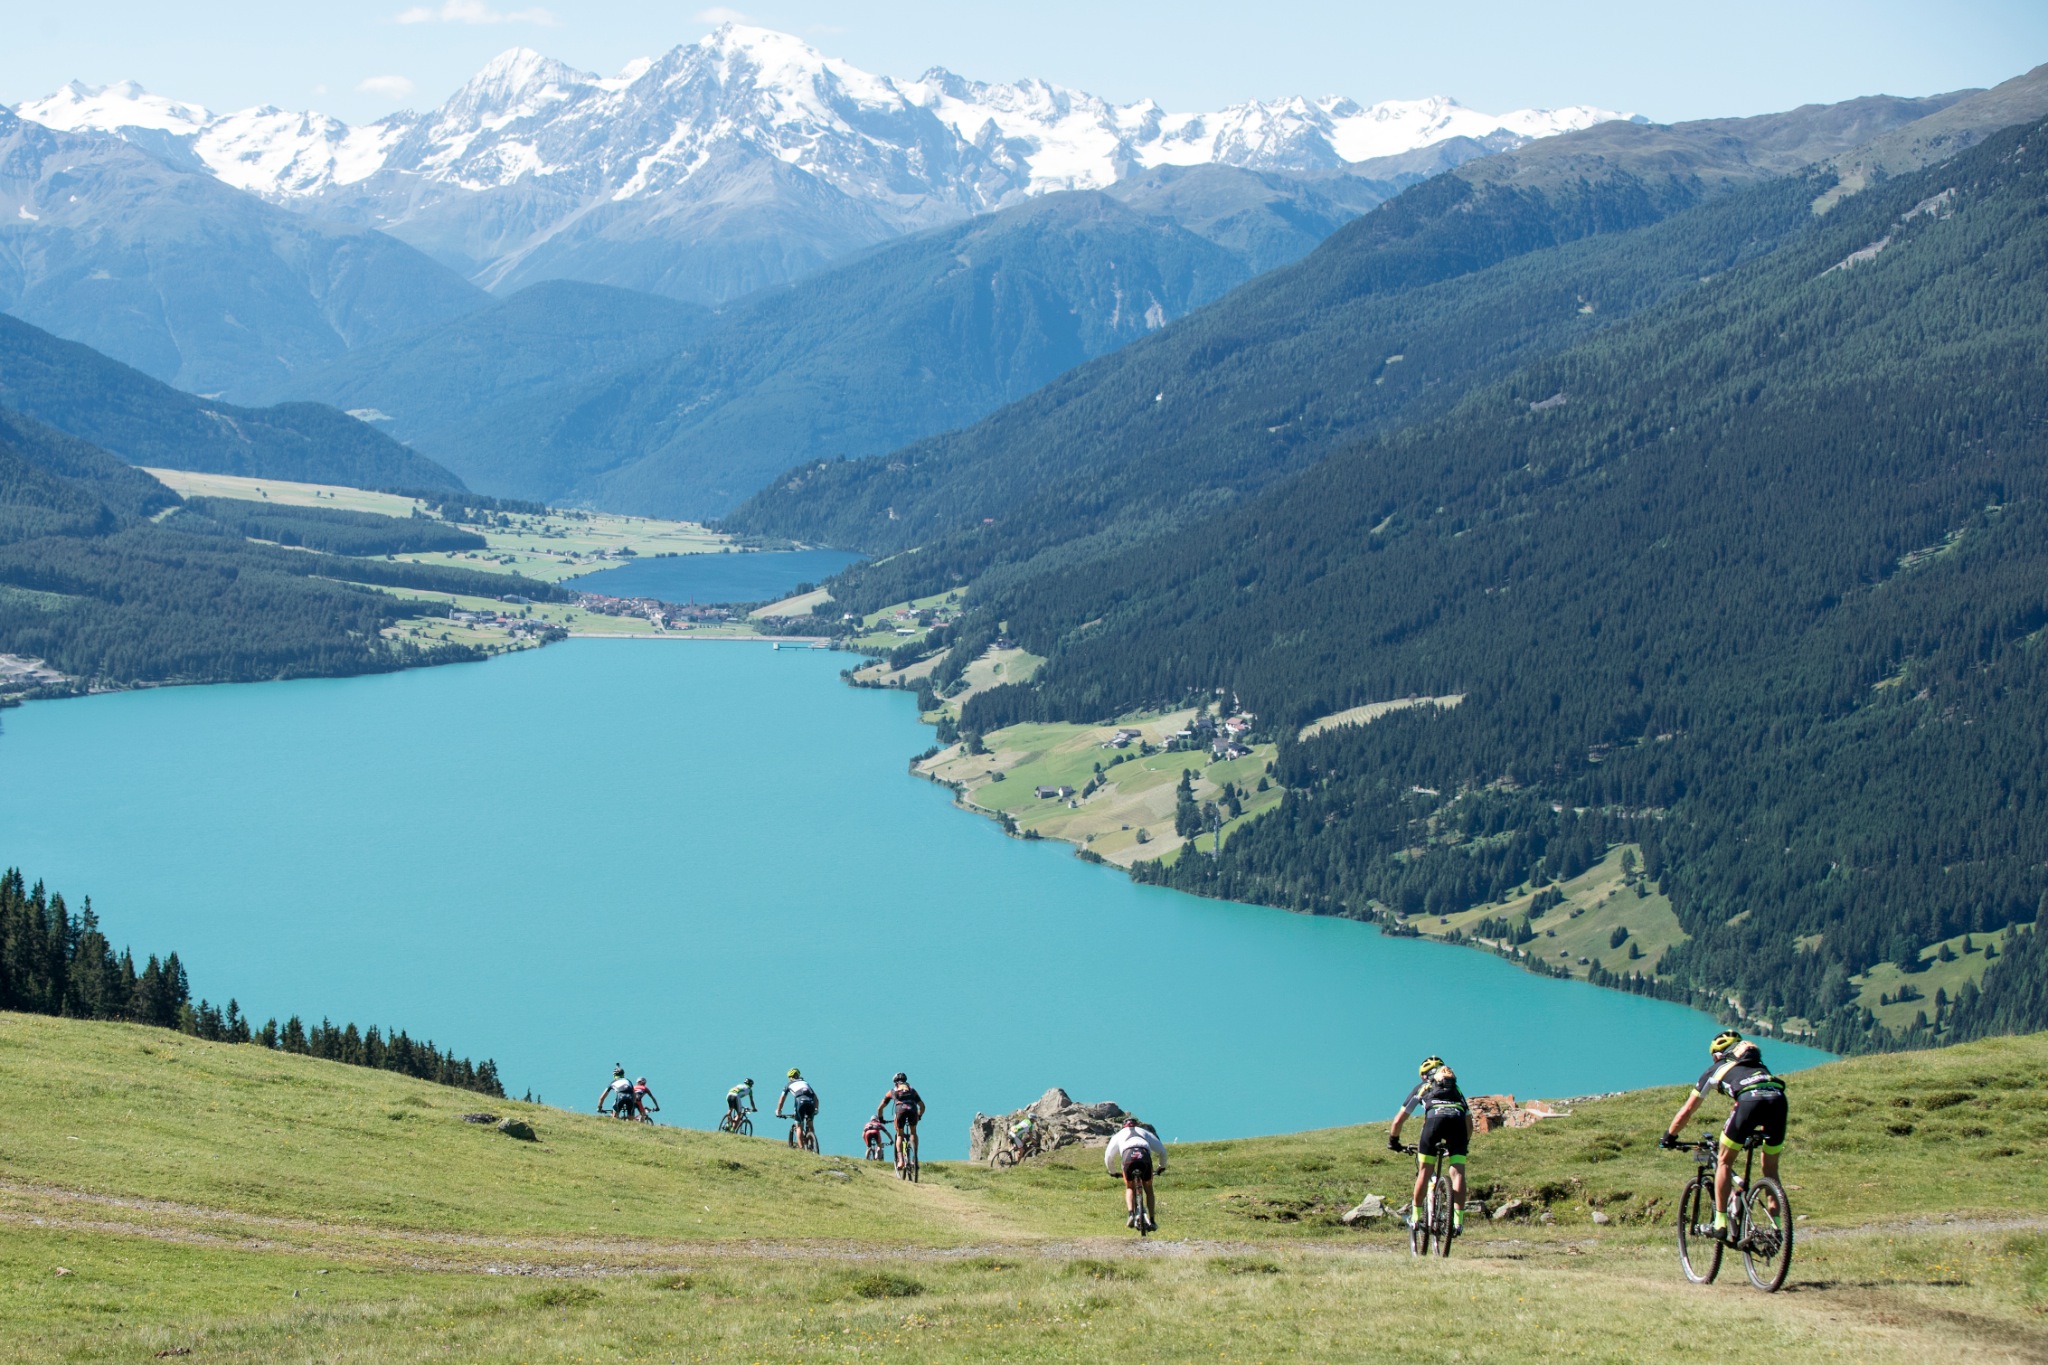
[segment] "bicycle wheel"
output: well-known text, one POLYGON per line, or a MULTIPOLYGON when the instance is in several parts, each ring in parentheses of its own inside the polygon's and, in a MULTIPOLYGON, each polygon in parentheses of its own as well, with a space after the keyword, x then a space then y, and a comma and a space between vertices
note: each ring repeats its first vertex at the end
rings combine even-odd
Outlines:
POLYGON ((998 1169, 1004 1169, 1015 1166, 1017 1160, 1017 1155, 1013 1147, 1006 1146, 996 1149, 991 1158, 991 1165, 998 1169))
POLYGON ((1431 1194, 1432 1214, 1432 1235, 1435 1241, 1435 1252, 1440 1257, 1448 1257, 1451 1249, 1454 1201, 1452 1182, 1448 1175, 1439 1173, 1435 1178, 1431 1194))
POLYGON ((735 1132, 740 1135, 751 1136, 753 1132, 753 1126, 749 1118, 742 1116, 739 1120, 735 1132))
POLYGON ((1411 1254, 1416 1257, 1426 1257, 1430 1254, 1433 1217, 1430 1207, 1431 1191, 1427 1185, 1422 1199, 1410 1209, 1411 1224, 1410 1231, 1411 1254))
POLYGON ((1712 1175, 1703 1171, 1683 1192, 1678 1212, 1677 1232, 1681 1265, 1688 1280, 1697 1284, 1711 1283, 1718 1274, 1724 1249, 1723 1243, 1704 1230, 1713 1220, 1712 1175))
POLYGON ((814 1128, 806 1124, 803 1129, 803 1137, 802 1146, 803 1150, 814 1154, 820 1151, 814 1128))
POLYGON ((918 1144, 914 1131, 909 1138, 906 1162, 906 1175, 908 1180, 913 1183, 919 1183, 920 1169, 918 1144))
POLYGON ((1746 1272, 1753 1285, 1764 1292, 1776 1292, 1784 1282, 1792 1259, 1794 1232, 1788 1197, 1778 1180, 1762 1176, 1746 1193, 1743 1200, 1744 1234, 1740 1244, 1746 1272))

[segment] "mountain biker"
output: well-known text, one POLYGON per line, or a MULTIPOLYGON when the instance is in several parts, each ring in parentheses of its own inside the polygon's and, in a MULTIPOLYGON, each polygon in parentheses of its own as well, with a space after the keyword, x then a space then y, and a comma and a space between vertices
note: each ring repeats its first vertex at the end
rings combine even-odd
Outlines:
POLYGON ((1466 1166, 1470 1135, 1469 1109, 1454 1074, 1440 1056, 1430 1055, 1419 1065, 1419 1083, 1413 1088, 1392 1120, 1388 1141, 1390 1150, 1401 1151, 1400 1130, 1409 1114, 1420 1108, 1423 1121, 1416 1145, 1419 1152, 1409 1223, 1411 1230, 1420 1216, 1436 1146, 1440 1143, 1446 1147, 1453 1193, 1453 1236, 1461 1232, 1466 1188, 1466 1166))
POLYGON ((728 1108, 728 1119, 730 1126, 736 1129, 745 1112, 758 1112, 753 1093, 754 1080, 750 1077, 745 1079, 743 1084, 732 1087, 726 1097, 728 1108))
POLYGON ((1166 1147, 1153 1130, 1143 1126, 1135 1116, 1127 1115, 1120 1130, 1110 1141, 1105 1150, 1105 1166, 1111 1175, 1122 1175, 1128 1213, 1127 1226, 1143 1231, 1156 1230, 1156 1196, 1153 1183, 1155 1171, 1163 1175, 1166 1165, 1166 1147), (1144 1202, 1141 1210, 1137 1196, 1142 1188, 1144 1202))
POLYGON ((1728 1029, 1715 1036, 1710 1045, 1711 1061, 1669 1125, 1658 1146, 1668 1150, 1679 1146, 1678 1134, 1710 1089, 1719 1089, 1735 1103, 1718 1141, 1713 1236, 1725 1242, 1729 1227, 1727 1208, 1734 1157, 1751 1134, 1763 1135, 1763 1175, 1775 1179, 1786 1137, 1789 1108, 1784 1081, 1768 1071, 1757 1044, 1728 1029))
POLYGON ((783 1106, 786 1100, 792 1103, 792 1117, 806 1127, 814 1130, 815 1118, 819 1108, 819 1097, 813 1087, 803 1078, 799 1069, 792 1067, 787 1073, 787 1084, 778 1100, 775 1115, 778 1119, 784 1117, 783 1106))
POLYGON ((1036 1132, 1036 1119, 1027 1112, 1019 1121, 1011 1125, 1008 1132, 1013 1152, 1020 1157, 1024 1154, 1027 1143, 1036 1132))
POLYGON ((611 1111, 615 1117, 629 1118, 634 1116, 633 1084, 626 1076, 625 1070, 621 1064, 615 1064, 612 1079, 601 1093, 597 1106, 597 1112, 601 1114, 606 1112, 607 1103, 611 1106, 611 1111))
POLYGON ((649 1115, 660 1111, 660 1107, 649 1086, 646 1078, 642 1076, 635 1080, 631 1092, 636 1116, 651 1122, 649 1115))
POLYGON ((917 1126, 925 1111, 925 1105, 917 1091, 909 1085, 906 1074, 899 1071, 892 1079, 891 1087, 878 1106, 874 1117, 879 1120, 893 1100, 895 1106, 894 1121, 896 1142, 899 1164, 914 1158, 917 1146, 917 1126))
POLYGON ((863 1134, 865 1153, 869 1159, 880 1160, 883 1155, 884 1136, 887 1130, 882 1118, 878 1114, 870 1117, 864 1125, 863 1134))

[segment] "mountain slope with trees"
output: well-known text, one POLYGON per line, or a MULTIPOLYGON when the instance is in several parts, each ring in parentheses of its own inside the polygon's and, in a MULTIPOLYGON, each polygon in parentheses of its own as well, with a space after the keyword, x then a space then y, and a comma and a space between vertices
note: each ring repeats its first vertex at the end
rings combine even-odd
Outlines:
POLYGON ((198 392, 250 393, 273 378, 338 356, 353 346, 437 324, 486 304, 488 295, 420 252, 381 232, 300 216, 222 183, 198 164, 179 164, 114 135, 54 131, 0 108, 0 308, 121 360, 162 381, 198 392))
POLYGON ((67 341, 19 319, 0 312, 0 407, 20 412, 138 465, 362 487, 462 488, 461 481, 444 468, 354 418, 319 404, 298 402, 258 409, 242 408, 189 395, 77 342, 67 341))
MULTIPOLYGON (((1850 978, 1884 961, 1912 965, 1931 943, 2033 920, 2048 897, 2042 714, 2048 704, 2048 383, 2038 364, 2048 287, 2048 124, 1999 133, 1954 161, 1868 190, 1775 251, 1473 392, 1448 412, 1362 444, 1191 533, 979 591, 982 613, 1048 661, 1030 684, 981 693, 965 706, 962 728, 981 731, 1025 719, 1089 719, 1221 693, 1257 713, 1281 742, 1282 809, 1240 831, 1217 858, 1188 857, 1150 874, 1192 890, 1359 917, 1442 912, 1557 880, 1616 842, 1636 842, 1689 936, 1658 963, 1605 974, 1611 984, 1714 1003, 1751 1019, 1806 1019, 1824 1044, 1845 1049, 1896 1042, 1851 1002, 1850 978), (1372 700, 1458 693, 1457 709, 1419 708, 1294 742, 1303 721, 1372 700)), ((1908 1038, 2042 1025, 2039 954, 2016 954, 1908 1038)), ((1810 199, 1832 180, 1819 174, 1795 186, 1810 199)))
POLYGON ((284 529, 299 537, 380 556, 395 537, 430 531, 447 543, 470 534, 431 520, 417 531, 408 520, 347 513, 278 509, 209 499, 190 510, 163 484, 104 451, 15 413, 0 409, 0 653, 43 660, 78 686, 146 683, 240 681, 363 673, 482 657, 465 646, 422 649, 383 638, 381 631, 420 610, 399 597, 358 584, 491 596, 513 591, 537 600, 569 600, 569 591, 527 579, 379 558, 350 558, 252 543, 245 534, 284 529))
POLYGON ((1782 197, 1730 212, 1700 250, 1620 272, 1596 254, 1568 257, 1586 268, 1575 278, 1539 262, 1520 278, 1496 271, 1534 253, 1631 235, 1680 211, 1778 177, 1959 103, 1944 95, 1923 100, 1865 99, 1765 116, 1675 125, 1606 124, 1473 162, 1414 187, 1339 231, 1307 259, 1265 276, 1156 336, 1074 371, 975 426, 873 460, 817 463, 792 470, 726 519, 727 526, 884 553, 919 547, 916 559, 897 561, 878 597, 930 591, 1091 535, 1113 539, 1149 536, 1192 522, 1315 462, 1370 431, 1428 414, 1531 354, 1554 349, 1807 226, 1782 197))

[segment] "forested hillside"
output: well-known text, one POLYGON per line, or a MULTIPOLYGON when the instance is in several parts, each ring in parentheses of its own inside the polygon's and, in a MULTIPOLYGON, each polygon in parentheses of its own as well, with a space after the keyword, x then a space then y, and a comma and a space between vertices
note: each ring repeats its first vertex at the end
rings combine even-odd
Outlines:
POLYGON ((527 497, 694 517, 721 515, 780 471, 816 452, 868 456, 977 419, 1082 362, 1145 336, 1276 264, 1300 256, 1358 211, 1400 187, 1353 176, 1312 183, 1213 167, 1179 175, 1148 175, 1112 193, 1062 193, 875 248, 807 279, 736 302, 717 317, 662 299, 581 285, 545 285, 421 337, 372 349, 282 384, 273 392, 388 413, 396 430, 479 486, 527 497))
POLYGON ((139 465, 365 487, 461 488, 461 481, 445 469, 363 423, 329 407, 303 402, 258 409, 241 408, 184 393, 85 346, 66 340, 0 312, 0 407, 20 412, 139 465))
MULTIPOLYGON (((1885 961, 1916 971, 1924 947, 2034 919, 2048 894, 2048 731, 2048 380, 2039 363, 2048 308, 2048 124, 1996 135, 1952 162, 1866 191, 1772 251, 1475 391, 1444 413, 1357 446, 1201 528, 1068 569, 995 582, 980 593, 983 613, 1048 661, 1033 682, 975 696, 961 723, 978 731, 1026 718, 1101 719, 1134 707, 1225 695, 1255 713, 1280 741, 1285 803, 1210 857, 1187 857, 1152 874, 1193 890, 1355 916, 1442 912, 1547 882, 1613 842, 1634 842, 1682 921, 1688 940, 1615 984, 1719 1002, 1751 1019, 1806 1019, 1835 1048, 1891 1042, 1852 1001, 1851 978, 1885 961), (1293 742, 1303 721, 1370 700, 1459 693, 1455 711, 1420 708, 1293 742)), ((1921 1038, 2048 1024, 2037 939, 1952 1001, 1931 1001, 1921 1038)))
POLYGON ((281 1026, 274 1017, 260 1026, 243 1016, 236 999, 219 1008, 206 999, 192 1000, 186 968, 175 951, 137 963, 131 949, 115 950, 88 898, 77 913, 40 882, 30 886, 18 868, 0 874, 0 1010, 84 1019, 115 1020, 172 1029, 213 1041, 256 1043, 276 1050, 391 1071, 499 1097, 505 1095, 493 1060, 474 1063, 398 1029, 359 1028, 352 1022, 340 1027, 325 1019, 309 1028, 294 1014, 281 1026))
POLYGON ((1804 226, 1803 208, 1782 192, 1661 241, 1662 256, 1575 254, 1516 275, 1501 265, 1568 244, 1631 234, 1673 213, 1832 155, 1953 103, 1945 97, 1917 101, 1870 99, 1755 118, 1658 127, 1614 122, 1471 163, 1410 189, 1339 231, 1305 260, 1267 275, 1159 335, 1074 371, 974 427, 868 461, 817 462, 792 471, 726 519, 728 526, 885 553, 920 546, 920 555, 894 564, 874 591, 880 601, 935 589, 1088 535, 1126 539, 1158 534, 1215 512, 1377 429, 1430 412, 1528 356, 1567 344, 1804 226))
POLYGON ((319 514, 211 499, 187 509, 167 487, 104 451, 0 408, 0 653, 44 660, 78 687, 90 684, 227 681, 371 672, 482 657, 467 647, 418 648, 382 638, 380 631, 418 609, 357 583, 496 596, 510 590, 538 600, 566 600, 567 591, 520 578, 377 558, 348 559, 250 542, 249 535, 380 556, 389 545, 432 537, 453 545, 471 534, 444 523, 335 512, 319 514))

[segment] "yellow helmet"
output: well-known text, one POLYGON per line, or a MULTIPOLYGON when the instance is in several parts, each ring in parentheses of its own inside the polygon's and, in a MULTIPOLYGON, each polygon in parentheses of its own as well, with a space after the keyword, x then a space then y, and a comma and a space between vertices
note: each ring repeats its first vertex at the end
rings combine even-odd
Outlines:
POLYGON ((1738 1032, 1731 1030, 1724 1030, 1715 1036, 1710 1046, 1710 1052, 1717 1057, 1743 1041, 1742 1036, 1738 1032))
POLYGON ((1443 1068, 1446 1064, 1440 1056, 1432 1055, 1425 1058, 1420 1065, 1418 1074, 1425 1079, 1437 1070, 1443 1068))
POLYGON ((800 1069, 792 1067, 788 1070, 787 1077, 793 1079, 800 1077, 800 1069))

